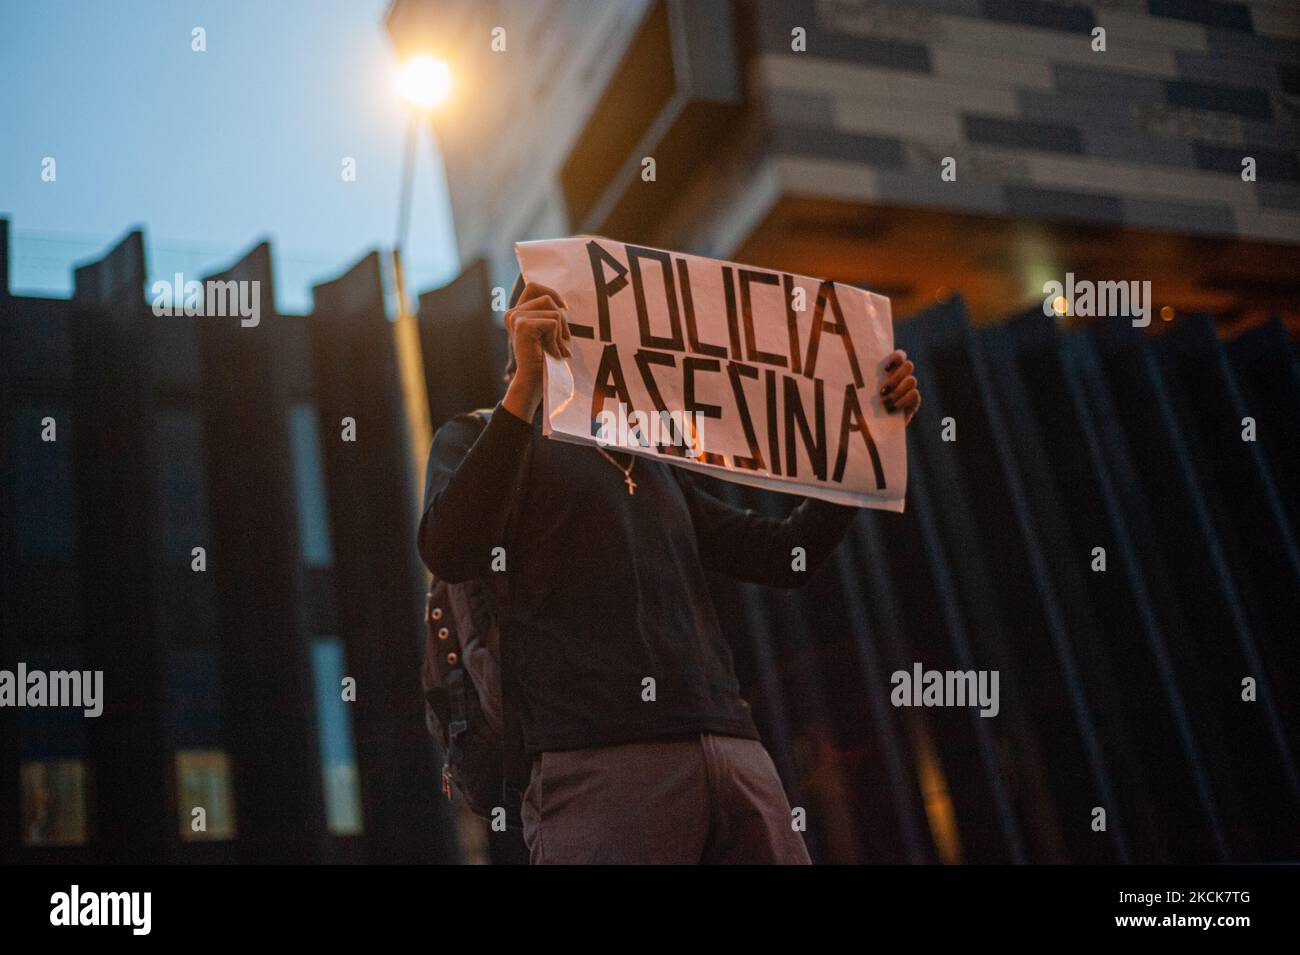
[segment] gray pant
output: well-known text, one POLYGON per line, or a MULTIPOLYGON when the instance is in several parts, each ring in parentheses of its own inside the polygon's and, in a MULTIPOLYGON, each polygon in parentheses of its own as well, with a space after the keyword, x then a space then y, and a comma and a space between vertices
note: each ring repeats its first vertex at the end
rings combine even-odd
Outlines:
POLYGON ((810 864, 801 834, 793 829, 791 809, 772 761, 759 741, 701 733, 697 738, 613 745, 580 750, 547 752, 535 759, 522 810, 524 837, 533 864, 810 864))

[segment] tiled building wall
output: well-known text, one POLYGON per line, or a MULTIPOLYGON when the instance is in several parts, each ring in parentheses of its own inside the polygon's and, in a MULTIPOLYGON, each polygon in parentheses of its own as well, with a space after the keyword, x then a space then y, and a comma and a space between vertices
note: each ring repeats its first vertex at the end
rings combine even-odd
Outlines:
POLYGON ((1300 243, 1300 139, 1300 8, 1291 0, 1104 0, 1087 4, 1036 0, 765 0, 756 19, 761 53, 754 68, 773 129, 775 154, 795 160, 784 165, 784 179, 802 191, 882 203, 1300 243), (943 157, 956 158, 957 181, 940 180, 943 157), (1242 159, 1255 159, 1257 182, 1242 181, 1242 159), (792 51, 795 28, 806 30, 806 52, 792 51), (1105 30, 1105 51, 1093 50, 1095 28, 1105 30))

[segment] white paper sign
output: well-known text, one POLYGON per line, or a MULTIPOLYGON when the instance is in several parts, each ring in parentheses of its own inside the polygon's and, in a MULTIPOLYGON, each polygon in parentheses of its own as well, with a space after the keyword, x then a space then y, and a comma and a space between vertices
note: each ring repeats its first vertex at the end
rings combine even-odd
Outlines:
POLYGON ((902 415, 886 413, 879 394, 886 359, 893 349, 890 303, 887 298, 837 283, 590 237, 516 243, 516 252, 524 278, 557 291, 568 306, 572 357, 563 362, 547 357, 543 409, 545 434, 550 438, 620 449, 744 484, 856 506, 903 511, 906 482, 906 446, 902 415))

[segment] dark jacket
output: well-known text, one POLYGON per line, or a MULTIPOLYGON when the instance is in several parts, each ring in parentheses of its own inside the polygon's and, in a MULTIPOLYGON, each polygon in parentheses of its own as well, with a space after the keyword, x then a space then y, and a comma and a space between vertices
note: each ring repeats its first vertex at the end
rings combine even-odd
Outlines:
MULTIPOLYGON (((506 633, 519 654, 513 658, 523 697, 522 734, 529 753, 689 735, 704 732, 758 738, 746 703, 741 699, 730 652, 707 589, 705 567, 747 581, 782 587, 799 586, 839 543, 857 510, 807 498, 782 521, 732 507, 699 488, 690 472, 641 456, 632 467, 635 493, 630 496, 621 469, 592 448, 543 437, 539 415, 531 425, 497 405, 486 427, 473 415, 460 415, 439 429, 430 451, 418 548, 427 567, 439 578, 456 582, 505 570, 509 595, 506 633), (505 520, 515 494, 517 515, 510 540, 506 540, 505 520), (792 570, 794 547, 805 548, 807 571, 792 570)), ((613 453, 624 467, 629 458, 613 453)))

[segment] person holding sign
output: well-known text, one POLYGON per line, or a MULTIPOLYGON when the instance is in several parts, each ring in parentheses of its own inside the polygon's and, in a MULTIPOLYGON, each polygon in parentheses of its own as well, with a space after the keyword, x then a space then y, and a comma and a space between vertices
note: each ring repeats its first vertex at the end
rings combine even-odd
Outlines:
MULTIPOLYGON (((439 429, 431 447, 418 548, 431 573, 452 583, 504 572, 509 596, 501 631, 516 656, 522 738, 532 771, 523 800, 524 837, 533 863, 809 863, 779 778, 739 690, 731 654, 706 584, 705 569, 768 586, 799 587, 841 541, 858 508, 808 497, 782 521, 732 507, 701 489, 680 457, 547 438, 543 423, 548 366, 580 369, 602 343, 574 336, 578 324, 599 325, 596 312, 570 308, 569 295, 520 278, 505 319, 512 351, 508 390, 487 420, 462 414, 439 429)), ((895 350, 871 366, 865 388, 891 416, 909 422, 922 403, 911 361, 895 350)))

